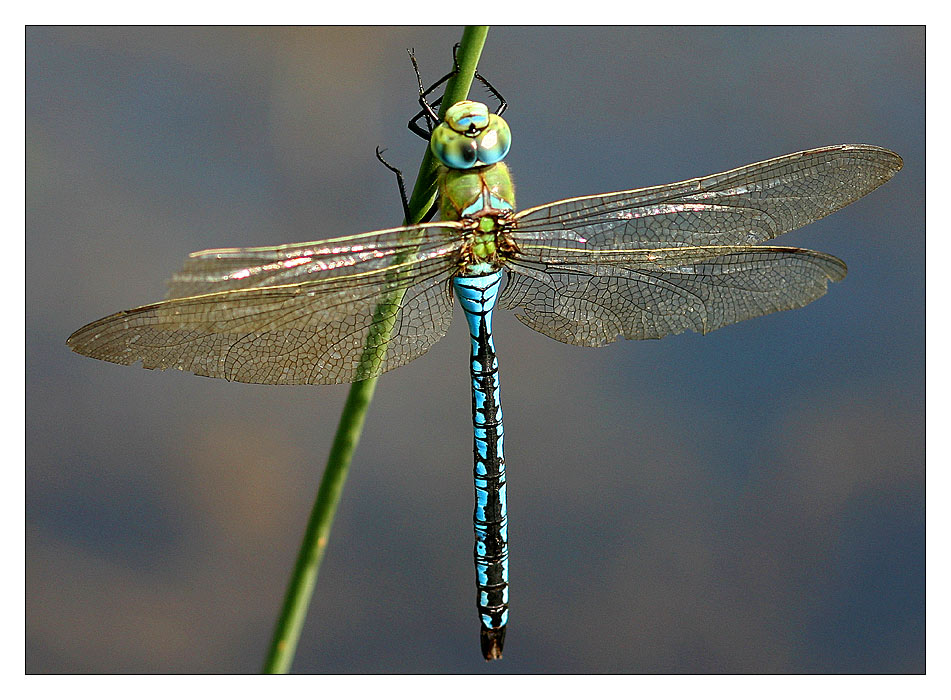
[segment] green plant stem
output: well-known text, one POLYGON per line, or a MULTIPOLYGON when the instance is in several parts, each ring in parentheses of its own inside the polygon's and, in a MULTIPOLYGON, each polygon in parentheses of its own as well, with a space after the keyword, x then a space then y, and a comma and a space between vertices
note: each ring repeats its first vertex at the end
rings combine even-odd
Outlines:
MULTIPOLYGON (((367 412, 375 390, 378 370, 385 356, 380 350, 388 342, 396 317, 395 311, 402 300, 403 290, 397 290, 381 299, 374 316, 375 321, 356 375, 369 378, 352 383, 338 426, 285 596, 264 667, 263 673, 287 673, 291 666, 329 536, 332 523, 353 455, 359 441, 367 412)), ((439 113, 440 118, 449 106, 467 97, 489 27, 465 27, 457 55, 460 72, 447 82, 439 113)), ((427 146, 410 199, 410 223, 419 222, 435 200, 437 165, 427 146)))

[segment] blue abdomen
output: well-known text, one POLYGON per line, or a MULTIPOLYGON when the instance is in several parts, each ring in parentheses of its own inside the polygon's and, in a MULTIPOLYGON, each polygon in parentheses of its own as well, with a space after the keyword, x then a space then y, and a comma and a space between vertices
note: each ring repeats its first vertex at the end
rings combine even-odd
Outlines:
POLYGON ((492 314, 501 285, 502 273, 497 271, 485 275, 453 278, 453 288, 464 310, 470 331, 471 347, 472 410, 474 433, 474 472, 475 494, 474 526, 475 532, 475 560, 477 584, 477 605, 482 625, 482 650, 486 659, 500 658, 508 612, 508 562, 506 493, 502 414, 499 392, 498 364, 492 336, 492 314))

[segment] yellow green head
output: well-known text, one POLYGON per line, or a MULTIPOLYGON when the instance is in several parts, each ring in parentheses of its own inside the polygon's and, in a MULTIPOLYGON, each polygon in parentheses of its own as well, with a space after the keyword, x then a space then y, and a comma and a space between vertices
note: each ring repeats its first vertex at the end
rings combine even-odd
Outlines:
POLYGON ((430 149, 437 160, 447 167, 458 170, 463 170, 493 164, 502 160, 508 153, 511 143, 511 132, 506 122, 496 114, 490 113, 487 107, 481 103, 467 100, 455 104, 447 110, 444 121, 434 129, 430 139, 430 149))

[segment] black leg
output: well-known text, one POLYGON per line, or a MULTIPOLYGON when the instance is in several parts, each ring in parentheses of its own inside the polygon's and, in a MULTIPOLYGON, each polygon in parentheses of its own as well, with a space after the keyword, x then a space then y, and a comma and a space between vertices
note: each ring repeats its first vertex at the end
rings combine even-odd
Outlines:
MULTIPOLYGON (((401 202, 404 213, 404 221, 408 224, 412 223, 408 199, 406 193, 404 178, 401 171, 397 168, 389 163, 383 158, 381 149, 377 146, 376 155, 379 161, 396 176, 400 193, 401 202)), ((418 223, 424 223, 430 221, 434 216, 439 206, 435 202, 418 223)))
POLYGON ((452 71, 441 78, 429 87, 424 89, 419 68, 414 52, 410 49, 409 53, 417 79, 419 94, 419 103, 422 108, 408 123, 408 128, 415 134, 428 141, 434 128, 440 121, 435 109, 441 104, 442 95, 431 103, 426 100, 426 96, 430 94, 437 88, 459 72, 457 57, 458 43, 453 46, 453 58, 454 66, 452 71), (425 129, 418 123, 421 118, 426 118, 427 125, 425 129))
MULTIPOLYGON (((422 108, 408 123, 408 128, 415 134, 427 142, 430 138, 433 130, 438 122, 438 117, 435 121, 426 110, 422 108), (417 122, 425 117, 428 125, 424 128, 417 122)), ((440 105, 442 98, 440 95, 431 105, 427 105, 430 111, 434 114, 433 108, 440 105)))
MULTIPOLYGON (((433 130, 439 121, 436 111, 442 100, 442 95, 430 103, 426 97, 460 71, 457 57, 458 43, 453 46, 453 70, 441 78, 429 87, 424 89, 419 68, 413 50, 408 51, 410 56, 417 79, 419 94, 419 102, 422 108, 408 123, 408 128, 422 139, 429 141, 433 130), (419 122, 425 118, 427 127, 422 126, 419 122)), ((499 105, 495 111, 496 115, 501 115, 507 107, 507 102, 498 90, 486 79, 477 72, 473 76, 486 87, 495 98, 499 101, 499 105)))
POLYGON ((396 176, 400 193, 401 201, 404 213, 404 220, 409 224, 411 219, 410 214, 408 201, 406 193, 404 180, 400 170, 386 161, 382 156, 382 152, 379 146, 376 149, 376 156, 380 162, 396 176))
POLYGON ((491 83, 477 72, 473 76, 482 83, 492 94, 499 102, 499 105, 494 114, 501 116, 507 107, 507 102, 495 87, 491 85, 491 83))

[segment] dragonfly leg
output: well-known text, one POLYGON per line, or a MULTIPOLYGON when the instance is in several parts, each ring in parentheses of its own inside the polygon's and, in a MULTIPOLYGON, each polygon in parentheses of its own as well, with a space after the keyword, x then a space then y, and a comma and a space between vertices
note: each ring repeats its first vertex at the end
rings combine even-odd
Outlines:
POLYGON ((386 161, 382 155, 382 151, 379 146, 376 149, 376 157, 387 169, 394 173, 397 179, 400 196, 404 214, 404 219, 406 223, 410 223, 410 215, 408 199, 406 194, 404 178, 400 170, 386 161))
POLYGON ((433 108, 438 108, 442 100, 442 95, 431 104, 426 105, 428 109, 421 109, 408 123, 408 128, 415 134, 424 140, 429 141, 433 130, 438 123, 438 117, 433 108), (425 128, 417 122, 425 117, 427 124, 425 128))
MULTIPOLYGON (((422 108, 408 123, 408 128, 415 134, 428 141, 439 120, 436 110, 444 98, 441 96, 430 102, 425 98, 438 87, 457 74, 460 70, 457 55, 460 44, 456 43, 453 48, 453 70, 424 90, 420 71, 413 50, 408 51, 412 62, 417 79, 419 94, 419 102, 422 108), (421 126, 420 122, 422 118, 426 118, 426 127, 421 126)), ((498 90, 486 79, 476 71, 474 77, 484 85, 499 102, 495 113, 500 116, 507 108, 507 102, 498 90)))
POLYGON ((411 217, 408 199, 406 194, 405 183, 401 170, 392 165, 383 158, 381 149, 377 146, 376 153, 377 159, 389 170, 394 173, 397 179, 400 196, 404 214, 404 220, 406 224, 427 222, 431 220, 437 211, 437 204, 434 203, 430 209, 422 219, 418 222, 411 221, 411 217))
POLYGON ((507 107, 507 102, 501 94, 490 82, 477 72, 475 72, 474 77, 482 83, 492 94, 499 102, 499 105, 494 114, 501 116, 507 107))
POLYGON ((453 70, 434 83, 428 88, 424 88, 418 64, 414 52, 409 50, 411 61, 416 75, 419 93, 419 103, 422 108, 408 123, 408 128, 415 134, 428 141, 434 128, 440 121, 435 109, 441 103, 442 95, 431 103, 426 100, 427 96, 459 72, 459 67, 457 59, 457 51, 459 47, 458 43, 453 46, 453 70), (427 127, 423 128, 418 122, 422 117, 426 119, 427 127))

